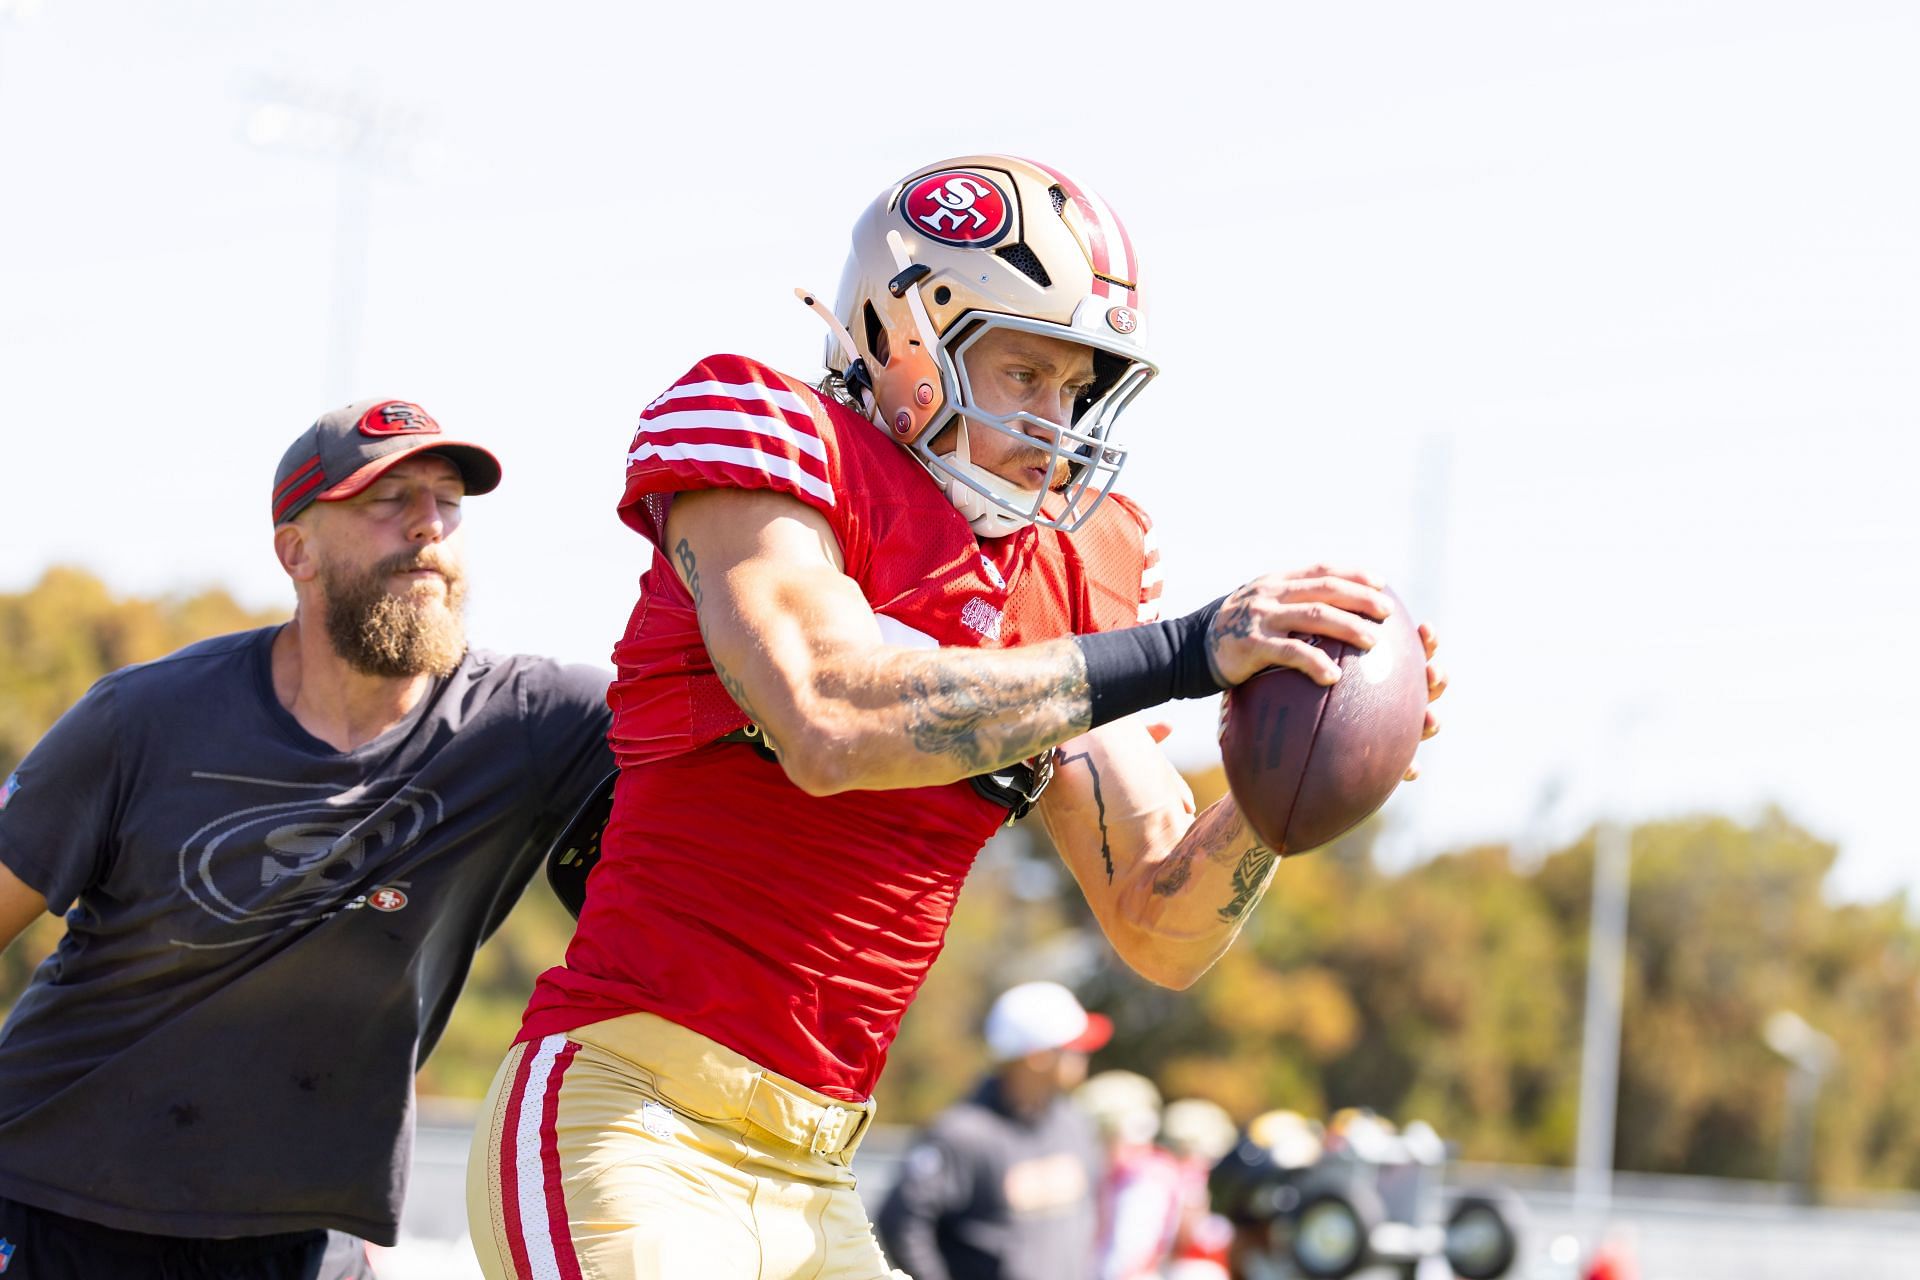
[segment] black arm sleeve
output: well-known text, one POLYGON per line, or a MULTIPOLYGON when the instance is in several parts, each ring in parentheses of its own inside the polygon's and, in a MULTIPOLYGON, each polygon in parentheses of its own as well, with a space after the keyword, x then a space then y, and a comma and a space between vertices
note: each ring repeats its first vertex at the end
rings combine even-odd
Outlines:
POLYGON ((1091 724, 1095 727, 1174 699, 1203 697, 1220 691, 1207 654, 1207 632, 1223 601, 1217 600, 1181 618, 1075 637, 1085 659, 1092 711, 1091 724))

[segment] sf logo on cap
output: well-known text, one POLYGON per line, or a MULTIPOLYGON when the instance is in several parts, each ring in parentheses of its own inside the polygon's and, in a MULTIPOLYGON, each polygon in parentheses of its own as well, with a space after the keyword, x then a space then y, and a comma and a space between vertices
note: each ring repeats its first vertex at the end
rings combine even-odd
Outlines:
POLYGON ((914 229, 940 242, 957 246, 987 246, 1001 239, 1011 224, 1011 202, 995 183, 977 174, 961 171, 944 171, 922 178, 910 188, 900 207, 914 229))
POLYGON ((379 436, 403 434, 439 434, 440 428, 436 421, 419 406, 407 402, 389 401, 374 405, 363 414, 358 424, 359 433, 369 436, 379 436))

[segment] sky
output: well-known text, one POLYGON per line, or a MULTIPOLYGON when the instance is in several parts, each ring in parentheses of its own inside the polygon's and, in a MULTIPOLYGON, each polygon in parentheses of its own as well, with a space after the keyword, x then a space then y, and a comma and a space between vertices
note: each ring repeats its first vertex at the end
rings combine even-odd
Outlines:
MULTIPOLYGON (((1306 4, 635 5, 250 0, 0 0, 0 591, 24 590, 52 563, 78 564, 139 595, 224 586, 254 606, 291 604, 270 549, 268 491, 280 452, 319 413, 356 397, 408 398, 502 457, 506 483, 467 508, 476 643, 606 662, 649 553, 612 515, 637 412, 702 355, 733 350, 811 377, 824 333, 790 290, 836 287, 853 218, 883 188, 926 162, 984 150, 1033 155, 1072 173, 1120 211, 1142 260, 1148 330, 1163 372, 1117 426, 1132 452, 1119 485, 1155 516, 1173 611, 1192 609, 1259 573, 1331 558, 1380 571, 1443 636, 1446 727, 1388 808, 1388 856, 1404 861, 1484 839, 1544 849, 1602 818, 1781 808, 1842 849, 1832 892, 1853 899, 1908 890, 1920 874, 1908 764, 1920 692, 1887 664, 1912 659, 1919 583, 1920 10, 1897 2, 1306 4), (372 123, 343 154, 341 115, 372 123)), ((1217 760, 1213 703, 1180 704, 1168 750, 1189 769, 1217 760)))

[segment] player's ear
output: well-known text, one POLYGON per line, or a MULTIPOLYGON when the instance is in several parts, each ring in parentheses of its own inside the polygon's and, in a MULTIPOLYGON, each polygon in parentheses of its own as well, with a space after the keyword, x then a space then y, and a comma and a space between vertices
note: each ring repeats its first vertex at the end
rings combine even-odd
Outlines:
POLYGON ((317 576, 317 561, 314 553, 313 532, 302 517, 275 527, 273 542, 275 553, 284 571, 295 582, 309 581, 317 576))

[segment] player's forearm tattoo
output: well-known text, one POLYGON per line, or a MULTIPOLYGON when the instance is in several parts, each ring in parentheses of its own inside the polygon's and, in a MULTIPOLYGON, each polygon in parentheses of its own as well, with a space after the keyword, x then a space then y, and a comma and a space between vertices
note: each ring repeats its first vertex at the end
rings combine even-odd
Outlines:
MULTIPOLYGON (((683 538, 676 545, 674 553, 680 564, 685 577, 688 590, 696 606, 696 618, 709 659, 719 680, 736 705, 757 721, 758 717, 750 705, 744 686, 714 655, 708 634, 706 619, 699 610, 704 598, 695 554, 689 542, 683 538)), ((768 746, 774 746, 769 737, 768 746)))
POLYGON ((915 747, 923 753, 954 757, 975 774, 1019 761, 1091 727, 1091 704, 1084 659, 1076 646, 1066 645, 1059 665, 1038 672, 1009 673, 1003 660, 991 663, 987 654, 956 650, 915 657, 911 672, 905 678, 906 728, 915 747))
MULTIPOLYGON (((1110 842, 1100 776, 1089 751, 1070 755, 1059 754, 1056 764, 1056 770, 1076 761, 1085 763, 1092 780, 1101 840, 1101 852, 1107 881, 1110 885, 1114 880, 1115 868, 1110 842)), ((1155 893, 1160 891, 1157 883, 1154 887, 1155 893)))
POLYGON ((1223 798, 1201 814, 1182 841, 1182 847, 1216 864, 1229 864, 1241 855, 1251 835, 1236 805, 1228 798, 1223 798))
POLYGON ((1263 896, 1271 881, 1278 860, 1273 851, 1257 843, 1243 853, 1233 873, 1233 898, 1217 912, 1223 921, 1231 922, 1239 920, 1263 896))
POLYGON ((1180 892, 1189 883, 1195 854, 1193 850, 1176 853, 1169 859, 1166 866, 1151 883, 1150 890, 1155 896, 1170 897, 1180 892))
POLYGON ((1245 853, 1249 833, 1237 808, 1230 800, 1223 799, 1202 812, 1150 884, 1150 891, 1156 896, 1173 897, 1191 885, 1195 863, 1201 860, 1222 865, 1230 863, 1245 853))

